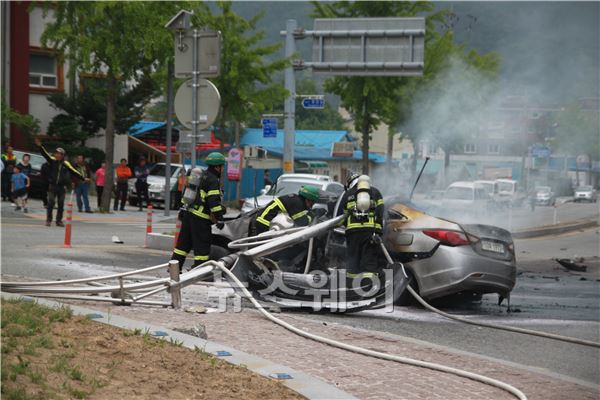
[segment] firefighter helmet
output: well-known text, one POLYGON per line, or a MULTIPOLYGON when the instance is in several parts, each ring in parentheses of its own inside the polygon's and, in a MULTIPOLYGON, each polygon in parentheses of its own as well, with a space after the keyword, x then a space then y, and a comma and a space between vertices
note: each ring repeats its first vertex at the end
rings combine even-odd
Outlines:
POLYGON ((310 185, 305 185, 299 190, 298 194, 302 197, 308 200, 315 201, 319 200, 319 190, 317 187, 310 185))
POLYGON ((224 165, 226 161, 225 157, 220 153, 218 152, 212 152, 206 157, 205 161, 207 165, 213 166, 224 165))

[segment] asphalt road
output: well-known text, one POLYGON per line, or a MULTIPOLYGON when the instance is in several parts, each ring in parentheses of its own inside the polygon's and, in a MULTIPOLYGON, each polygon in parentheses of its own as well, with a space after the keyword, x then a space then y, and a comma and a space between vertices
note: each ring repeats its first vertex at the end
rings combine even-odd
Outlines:
MULTIPOLYGON (((497 295, 486 295, 481 303, 466 303, 454 302, 451 306, 436 304, 446 311, 476 320, 515 326, 592 340, 600 342, 600 276, 599 243, 600 233, 598 228, 552 237, 516 240, 517 254, 523 255, 516 287, 512 294, 512 313, 507 313, 506 303, 501 307, 497 307, 497 295), (587 258, 590 267, 587 273, 574 273, 567 271, 551 259, 557 257, 570 257, 576 255, 587 258)), ((600 350, 536 337, 471 326, 448 320, 419 307, 395 307, 394 312, 369 311, 343 316, 316 314, 307 315, 311 318, 334 322, 366 329, 386 332, 524 365, 591 383, 600 384, 600 350)))
MULTIPOLYGON (((453 304, 445 310, 475 319, 529 328, 600 341, 600 278, 598 257, 598 228, 554 237, 516 240, 520 274, 512 298, 513 313, 507 314, 505 305, 498 308, 495 296, 485 296, 480 304, 453 304), (551 259, 555 257, 568 257, 585 256, 592 266, 587 273, 572 273, 566 271, 551 259)), ((75 222, 73 228, 73 249, 62 248, 64 228, 44 227, 41 204, 34 201, 31 206, 32 216, 26 216, 16 212, 6 203, 2 203, 2 242, 1 255, 3 279, 62 279, 92 276, 164 263, 170 256, 164 252, 144 249, 145 214, 134 211, 119 214, 120 220, 104 224, 99 217, 96 222, 75 222), (112 235, 117 235, 125 244, 111 243, 112 235)), ((600 350, 522 335, 465 325, 444 319, 418 307, 397 307, 394 312, 368 311, 350 315, 304 314, 307 317, 392 333, 452 348, 529 366, 548 372, 561 374, 579 380, 599 384, 600 370, 600 350)), ((155 225, 155 231, 169 231, 171 224, 155 225)), ((166 272, 158 271, 156 275, 166 276, 166 272)))

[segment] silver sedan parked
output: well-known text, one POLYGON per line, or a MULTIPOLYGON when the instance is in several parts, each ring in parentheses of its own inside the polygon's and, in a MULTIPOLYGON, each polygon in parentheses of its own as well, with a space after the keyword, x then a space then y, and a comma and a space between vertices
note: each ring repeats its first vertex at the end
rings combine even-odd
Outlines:
POLYGON ((585 186, 580 186, 575 189, 574 194, 574 202, 586 201, 591 202, 597 202, 597 191, 590 185, 583 185, 585 186))

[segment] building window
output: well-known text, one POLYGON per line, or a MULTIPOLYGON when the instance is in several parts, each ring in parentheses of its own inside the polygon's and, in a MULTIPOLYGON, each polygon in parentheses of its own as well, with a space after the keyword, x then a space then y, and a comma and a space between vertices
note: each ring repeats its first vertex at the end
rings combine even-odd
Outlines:
POLYGON ((488 144, 488 154, 498 154, 500 153, 499 146, 498 144, 488 144))
POLYGON ((472 143, 468 143, 464 145, 464 153, 469 154, 477 153, 476 152, 476 145, 472 143))
POLYGON ((435 144, 431 143, 428 146, 428 154, 430 154, 435 155, 437 152, 437 146, 435 144))
POLYGON ((30 48, 29 65, 29 87, 34 92, 49 92, 62 91, 64 83, 63 80, 63 66, 59 61, 55 52, 51 50, 40 49, 36 48, 30 48))

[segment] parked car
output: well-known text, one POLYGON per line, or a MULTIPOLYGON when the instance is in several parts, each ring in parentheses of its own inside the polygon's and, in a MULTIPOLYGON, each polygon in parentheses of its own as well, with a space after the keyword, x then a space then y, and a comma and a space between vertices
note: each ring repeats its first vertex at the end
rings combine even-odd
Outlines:
MULTIPOLYGON (((150 173, 147 180, 149 195, 149 199, 153 206, 157 206, 164 207, 165 200, 164 193, 166 170, 166 163, 156 163, 150 169, 150 173)), ((176 209, 180 206, 176 202, 177 194, 178 177, 182 168, 186 168, 186 172, 191 166, 189 165, 185 166, 182 164, 171 164, 170 167, 171 178, 170 201, 171 209, 176 209)), ((128 200, 130 205, 136 207, 138 199, 135 184, 135 177, 128 180, 128 200)))
POLYGON ((535 189, 535 197, 536 205, 541 205, 552 206, 556 203, 556 199, 555 195, 550 186, 540 186, 535 189))
MULTIPOLYGON (((516 280, 516 262, 513 241, 510 232, 499 227, 478 224, 464 225, 431 216, 422 211, 406 198, 386 198, 383 241, 394 260, 404 263, 411 284, 422 297, 429 300, 459 293, 480 296, 486 293, 497 293, 505 298, 514 288, 516 280)), ((343 227, 339 227, 316 240, 311 269, 331 273, 330 268, 345 268, 346 245, 343 227)), ((229 242, 246 236, 248 223, 257 211, 251 211, 225 223, 223 230, 213 229, 214 243, 219 245, 221 254, 232 253, 226 246, 229 242)), ((276 265, 276 269, 288 274, 284 279, 296 282, 313 279, 310 274, 302 280, 306 258, 295 256, 296 264, 291 265, 278 259, 277 253, 269 256, 269 263, 276 265)), ((410 294, 406 292, 397 298, 397 303, 404 304, 410 300, 410 294)), ((260 286, 262 279, 260 275, 250 274, 252 279, 260 286)), ((298 252, 306 251, 306 243, 295 246, 298 252)), ((286 293, 277 293, 285 305, 286 293)), ((329 213, 321 219, 331 218, 334 213, 329 213)), ((387 265, 382 256, 380 262, 382 266, 387 265)), ((264 283, 273 279, 266 277, 264 283)))
POLYGON ((483 188, 490 197, 491 198, 493 198, 495 189, 495 182, 490 180, 477 180, 473 182, 475 185, 483 188))
POLYGON ((258 196, 246 199, 242 206, 242 212, 247 212, 257 208, 261 208, 265 206, 276 197, 293 193, 297 193, 300 188, 305 185, 313 185, 323 191, 339 195, 344 192, 344 185, 334 181, 328 175, 305 174, 284 174, 279 177, 276 183, 258 196))
POLYGON ((516 180, 508 179, 496 179, 494 182, 495 186, 494 191, 494 201, 497 206, 510 207, 518 207, 524 204, 527 197, 525 193, 520 188, 516 180))
POLYGON ((488 213, 492 208, 492 199, 483 187, 473 182, 458 181, 451 184, 446 190, 443 196, 439 213, 444 215, 451 216, 461 215, 478 216, 488 213))
POLYGON ((24 154, 30 154, 30 163, 32 168, 31 173, 29 176, 30 180, 29 197, 41 198, 47 189, 47 182, 44 182, 41 175, 41 167, 46 161, 44 157, 40 154, 32 153, 21 151, 14 151, 17 161, 17 163, 21 162, 22 158, 24 154))
POLYGON ((586 201, 591 202, 597 202, 597 190, 593 186, 589 185, 583 185, 585 186, 580 186, 575 189, 574 194, 574 202, 586 201))

